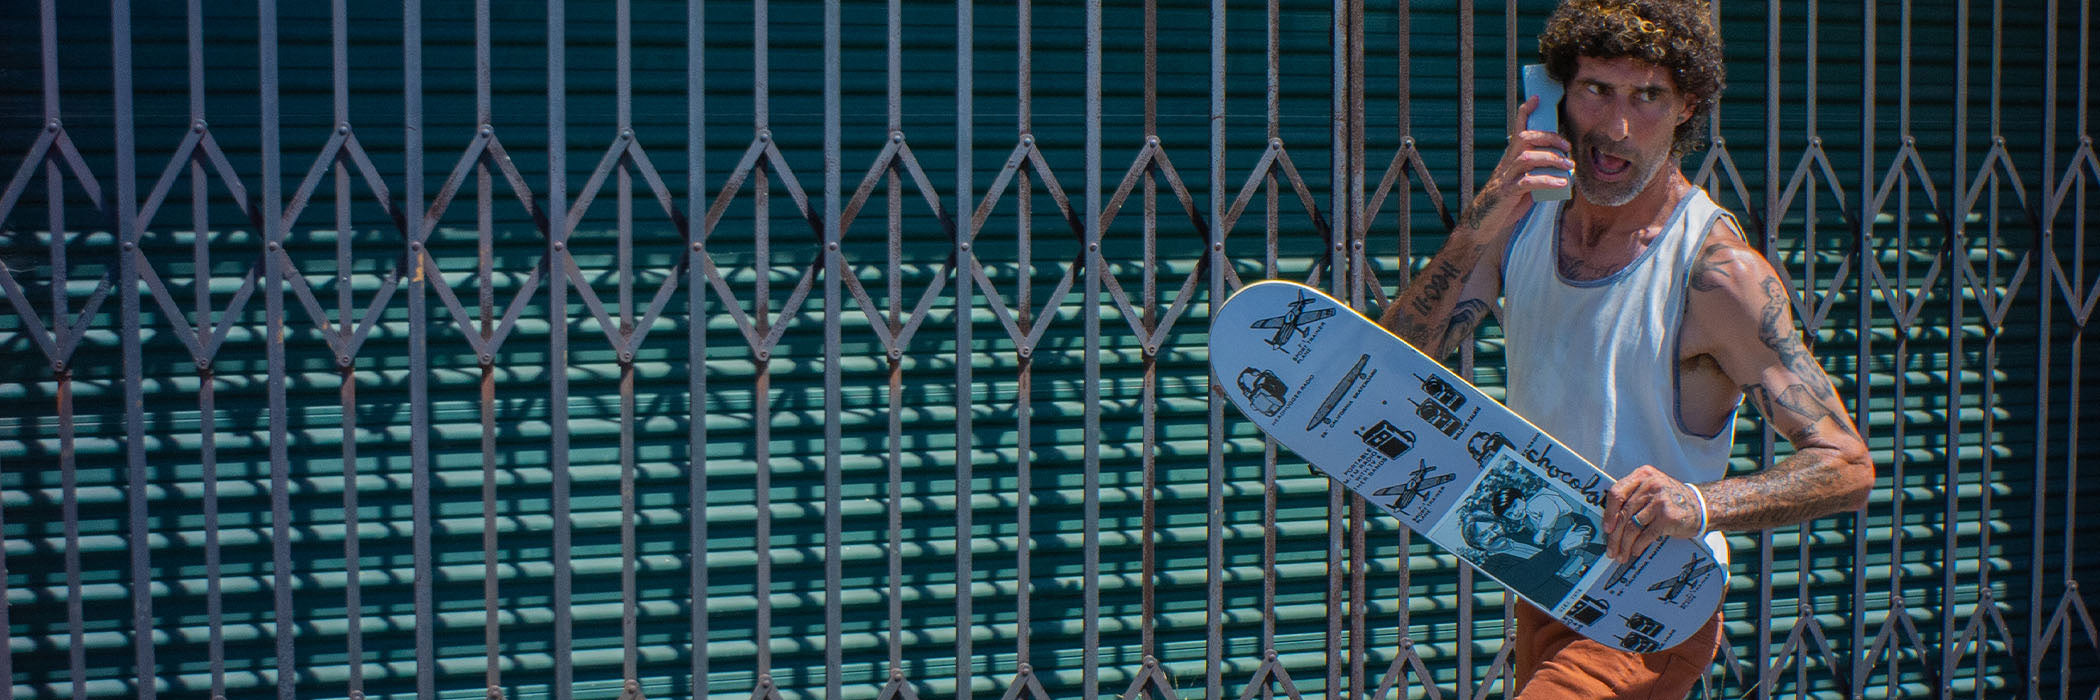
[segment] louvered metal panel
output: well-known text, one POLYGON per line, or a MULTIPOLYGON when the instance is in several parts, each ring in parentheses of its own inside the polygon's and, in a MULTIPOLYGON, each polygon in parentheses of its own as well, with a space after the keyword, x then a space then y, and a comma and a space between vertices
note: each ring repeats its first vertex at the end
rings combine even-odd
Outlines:
MULTIPOLYGON (((1427 251, 1499 153, 1511 82, 1546 8, 1439 3, 1045 5, 564 3, 11 5, 0 149, 21 159, 0 202, 5 270, 0 475, 6 629, 0 697, 462 695, 824 697, 1202 695, 1475 697, 1505 681, 1503 596, 1440 553, 1357 511, 1208 396, 1202 330, 1209 303, 1246 279, 1309 278, 1373 309, 1427 251)), ((1901 6, 1727 2, 1720 7, 1733 77, 1709 148, 1686 162, 1788 274, 1819 353, 1864 421, 1884 477, 1864 514, 1739 538, 1728 647, 1702 695, 2048 696, 2092 688, 2093 627, 2075 583, 2094 563, 2076 545, 2096 491, 2078 473, 2093 442, 2082 346, 2091 300, 2090 4, 1901 6)), ((1500 340, 1491 327, 1462 360, 1498 393, 1500 340)), ((1752 470, 1776 452, 1746 416, 1734 468, 1752 470)))

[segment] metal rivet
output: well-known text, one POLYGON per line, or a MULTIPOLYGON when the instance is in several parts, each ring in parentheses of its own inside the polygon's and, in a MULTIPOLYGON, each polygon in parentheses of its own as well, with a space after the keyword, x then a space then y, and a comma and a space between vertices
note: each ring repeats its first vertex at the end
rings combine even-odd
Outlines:
POLYGON ((206 121, 202 119, 198 119, 193 122, 192 130, 195 132, 201 133, 207 130, 208 126, 206 121))
POLYGON ((55 118, 48 120, 46 127, 47 131, 52 131, 54 132, 59 130, 61 125, 59 120, 55 118))
POLYGON ((491 136, 493 133, 493 126, 488 124, 482 124, 479 129, 480 135, 485 136, 491 136))
POLYGON ((904 679, 904 676, 901 669, 892 669, 890 675, 891 680, 896 681, 900 681, 904 679))
POLYGON ((1271 147, 1278 148, 1282 147, 1283 143, 1280 138, 1272 138, 1269 140, 1269 144, 1271 147))
POLYGON ((1018 351, 1018 355, 1023 358, 1027 358, 1032 354, 1032 350, 1029 348, 1019 348, 1018 351))
POLYGON ((280 243, 273 241, 270 242, 266 243, 266 249, 273 251, 277 251, 281 249, 280 243))
POLYGON ((135 244, 130 241, 125 241, 122 245, 123 250, 127 251, 131 251, 135 249, 135 244))
POLYGON ((902 143, 905 138, 903 132, 899 131, 893 131, 891 134, 891 140, 895 143, 902 143))
POLYGON ((52 366, 53 370, 57 372, 62 372, 66 371, 66 364, 62 361, 53 361, 52 366))
POLYGON ((1159 146, 1159 140, 1157 136, 1148 136, 1146 141, 1147 145, 1154 146, 1159 146))
POLYGON ((757 141, 764 142, 770 141, 770 130, 760 130, 757 135, 757 141))
POLYGON ((489 364, 493 362, 493 356, 489 353, 481 353, 479 357, 480 362, 484 364, 489 364))
POLYGON ((338 367, 349 368, 352 364, 352 358, 344 355, 338 355, 337 360, 338 367))
POLYGON ((486 692, 486 697, 490 700, 501 700, 503 696, 503 691, 497 687, 489 687, 486 692))
POLYGON ((1213 243, 1212 248, 1213 251, 1222 251, 1223 248, 1222 243, 1213 243))
POLYGON ((623 129, 620 134, 620 138, 624 140, 633 138, 634 134, 633 130, 631 128, 627 129, 623 129))
POLYGON ((1024 134, 1021 139, 1022 145, 1031 146, 1036 142, 1032 134, 1024 134))
POLYGON ((1415 140, 1411 137, 1405 137, 1402 141, 1403 148, 1412 149, 1415 147, 1415 140))
POLYGON ((690 244, 690 249, 694 252, 701 252, 703 249, 703 244, 699 242, 694 242, 690 244))
POLYGON ((1810 145, 1813 147, 1820 148, 1822 144, 1822 139, 1819 136, 1815 137, 1811 137, 1810 141, 1810 145))
POLYGON ((629 679, 624 684, 624 688, 630 693, 639 694, 641 688, 637 680, 629 679))
POLYGON ((345 122, 340 124, 337 129, 338 133, 346 135, 351 132, 351 127, 349 123, 345 122))
POLYGON ((831 251, 836 251, 840 248, 836 241, 827 243, 827 249, 831 251))
POLYGON ((1902 143, 1907 146, 1914 146, 1916 142, 1915 137, 1911 135, 1906 135, 1902 137, 1902 143))
POLYGON ((565 243, 558 241, 553 243, 554 250, 559 251, 565 251, 565 243))
POLYGON ((1336 243, 1333 247, 1334 250, 1339 251, 1343 249, 1342 243, 1336 243))
POLYGON ((1088 251, 1099 251, 1099 243, 1088 243, 1088 251))
POLYGON ((1265 660, 1274 661, 1277 657, 1276 650, 1270 649, 1264 653, 1265 660))
POLYGON ((633 361, 633 355, 631 351, 621 351, 619 355, 620 361, 624 363, 633 361))
POLYGON ((1152 667, 1157 665, 1156 659, 1151 655, 1148 654, 1143 657, 1143 665, 1147 667, 1152 667))
POLYGON ((1363 249, 1364 246, 1361 240, 1352 242, 1352 248, 1359 251, 1363 249))
POLYGON ((422 244, 418 241, 412 241, 408 244, 411 250, 422 250, 422 244))
POLYGON ((1017 669, 1020 674, 1032 674, 1032 664, 1021 664, 1017 669))
POLYGON ((967 252, 971 250, 971 243, 967 242, 964 242, 959 245, 961 251, 967 252))
POLYGON ((893 348, 888 351, 888 355, 891 360, 900 360, 902 355, 901 350, 893 348))
POLYGON ((2005 140, 2003 136, 1994 136, 1992 140, 1994 145, 2001 146, 2005 145, 2005 140))
POLYGON ((760 683, 767 685, 772 685, 774 681, 770 673, 765 673, 760 675, 759 679, 760 683))
POLYGON ((763 350, 756 351, 757 360, 764 361, 769 359, 769 351, 763 350))
POLYGON ((2088 146, 2092 145, 2092 140, 2091 136, 2087 135, 2080 137, 2080 141, 2081 145, 2088 146))
POLYGON ((1717 135, 1712 140, 1713 145, 1716 147, 1721 147, 1725 146, 1725 138, 1717 135))

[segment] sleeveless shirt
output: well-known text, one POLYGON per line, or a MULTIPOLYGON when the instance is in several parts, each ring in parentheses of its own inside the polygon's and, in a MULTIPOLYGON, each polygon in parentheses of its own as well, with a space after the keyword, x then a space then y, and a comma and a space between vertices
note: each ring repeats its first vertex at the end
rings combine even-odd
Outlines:
MULTIPOLYGON (((1686 429, 1679 419, 1679 338, 1688 278, 1705 238, 1719 217, 1730 216, 1696 186, 1678 205, 1661 232, 1629 265, 1605 278, 1587 281, 1568 280, 1560 274, 1558 262, 1562 201, 1536 203, 1510 239, 1502 268, 1508 405, 1614 477, 1621 478, 1645 464, 1680 480, 1696 484, 1724 477, 1733 441, 1734 412, 1718 433, 1703 436, 1686 429)), ((1724 536, 1709 532, 1705 539, 1724 565, 1728 560, 1724 536)))

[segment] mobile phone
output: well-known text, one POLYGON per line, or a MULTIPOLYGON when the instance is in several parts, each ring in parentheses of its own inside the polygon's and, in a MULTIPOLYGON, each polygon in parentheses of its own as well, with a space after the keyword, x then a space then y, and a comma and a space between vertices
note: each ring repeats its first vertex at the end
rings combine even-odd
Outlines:
MULTIPOLYGON (((1526 99, 1535 96, 1539 98, 1539 105, 1526 122, 1526 130, 1558 132, 1559 107, 1564 95, 1563 84, 1549 76, 1543 64, 1530 64, 1522 67, 1522 80, 1526 99)), ((1552 201, 1568 199, 1572 194, 1569 185, 1558 188, 1538 190, 1531 193, 1535 201, 1552 201)), ((1557 168, 1543 168, 1533 171, 1534 174, 1548 174, 1571 179, 1572 172, 1557 168)))

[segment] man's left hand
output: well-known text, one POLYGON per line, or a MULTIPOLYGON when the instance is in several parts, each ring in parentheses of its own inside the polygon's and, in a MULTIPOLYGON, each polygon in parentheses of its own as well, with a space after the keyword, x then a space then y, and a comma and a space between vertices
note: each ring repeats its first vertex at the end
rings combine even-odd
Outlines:
POLYGON ((1619 562, 1629 561, 1661 537, 1695 537, 1701 535, 1701 514, 1696 498, 1689 486, 1650 465, 1644 465, 1616 483, 1608 492, 1604 514, 1604 525, 1607 542, 1607 556, 1619 562))

